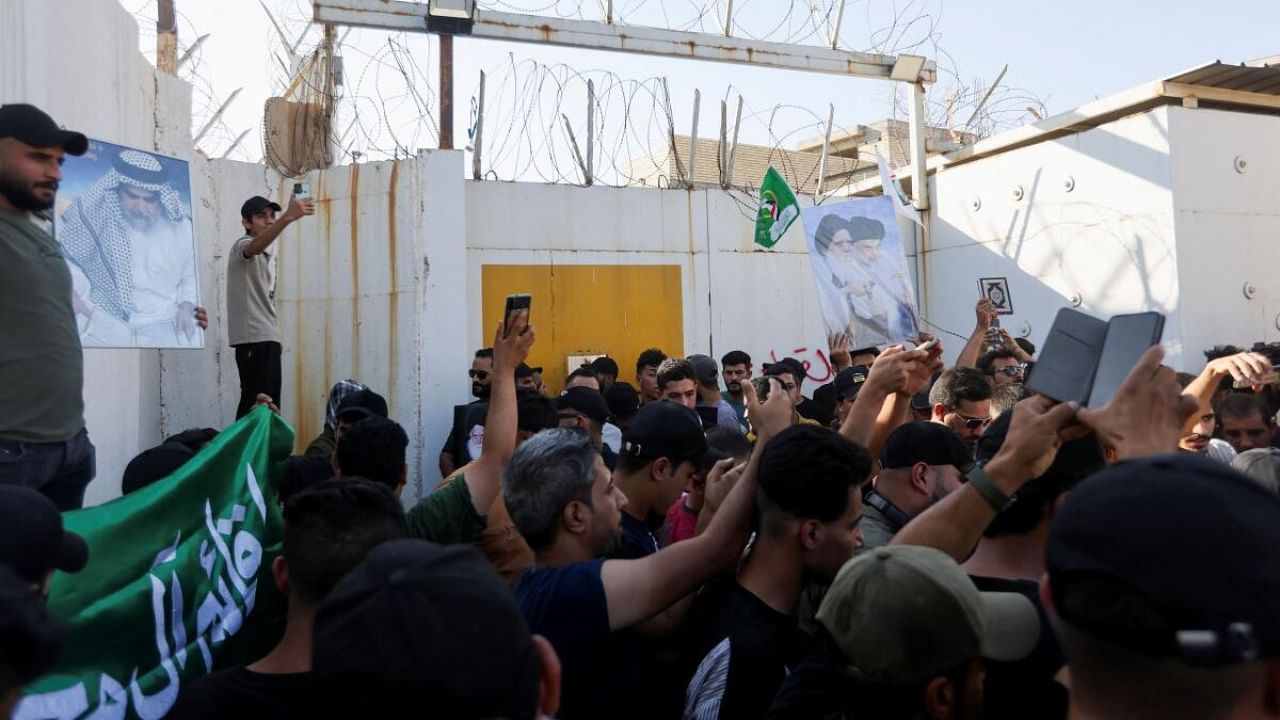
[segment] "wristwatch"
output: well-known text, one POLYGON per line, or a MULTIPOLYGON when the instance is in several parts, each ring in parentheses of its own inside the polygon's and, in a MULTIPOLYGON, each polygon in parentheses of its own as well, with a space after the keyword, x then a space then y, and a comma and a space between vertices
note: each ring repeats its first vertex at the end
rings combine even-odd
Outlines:
POLYGON ((998 488, 983 467, 974 466, 966 475, 968 482, 992 507, 996 512, 1000 512, 1010 507, 1016 501, 1016 496, 1011 497, 998 488))

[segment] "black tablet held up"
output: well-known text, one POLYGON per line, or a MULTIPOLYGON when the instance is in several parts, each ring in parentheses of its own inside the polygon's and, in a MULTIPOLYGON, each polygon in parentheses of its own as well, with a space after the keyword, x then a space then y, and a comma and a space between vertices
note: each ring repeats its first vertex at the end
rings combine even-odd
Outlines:
POLYGON ((1144 352, 1162 339, 1164 320, 1163 315, 1153 312, 1117 316, 1106 322, 1069 308, 1059 310, 1039 358, 1032 368, 1027 384, 1029 390, 1061 402, 1074 401, 1086 407, 1101 407, 1111 399, 1131 369, 1144 352))

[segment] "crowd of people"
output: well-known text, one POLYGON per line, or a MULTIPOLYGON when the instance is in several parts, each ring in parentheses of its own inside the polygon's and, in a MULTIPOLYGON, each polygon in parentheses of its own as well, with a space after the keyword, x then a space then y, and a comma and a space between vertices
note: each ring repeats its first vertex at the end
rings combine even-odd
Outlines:
MULTIPOLYGON (((377 391, 353 379, 333 384, 322 433, 281 466, 273 500, 283 507, 283 553, 270 564, 271 579, 289 604, 273 650, 247 665, 226 668, 181 687, 170 717, 687 718, 903 719, 1052 718, 1260 718, 1280 715, 1280 565, 1267 559, 1280 543, 1280 455, 1275 420, 1280 404, 1268 349, 1214 348, 1199 376, 1184 376, 1163 365, 1163 349, 1149 348, 1105 407, 1086 408, 1028 393, 1037 349, 995 328, 995 307, 983 300, 970 339, 949 368, 940 342, 857 349, 845 335, 830 338, 835 379, 813 389, 804 364, 790 357, 758 368, 746 351, 673 357, 654 347, 631 359, 602 357, 572 372, 554 397, 528 359, 537 337, 526 310, 505 317, 466 374, 476 401, 458 408, 439 456, 439 485, 405 512, 399 497, 407 478, 409 438, 377 391)), ((61 521, 68 498, 53 460, 41 478, 5 469, 32 443, 58 443, 60 462, 73 462, 68 438, 83 432, 83 421, 37 422, 81 411, 77 392, 0 419, 0 717, 8 717, 26 687, 75 646, 45 609, 53 572, 81 572, 94 552, 61 521)), ((75 134, 37 124, 44 134, 8 132, 0 109, 0 253, 0 298, 9 316, 19 299, 7 282, 41 257, 14 246, 39 240, 25 215, 51 205, 61 153, 77 150, 75 134)), ((278 332, 261 307, 244 332, 241 414, 276 401, 253 384, 278 382, 278 332)), ((251 200, 242 211, 247 234, 230 260, 251 295, 261 252, 308 209, 295 199, 278 219, 279 205, 251 200)), ((165 480, 218 434, 194 428, 138 455, 124 474, 126 493, 165 480)), ((0 371, 30 370, 31 360, 0 341, 0 371)), ((5 409, 20 395, 0 382, 5 409)))

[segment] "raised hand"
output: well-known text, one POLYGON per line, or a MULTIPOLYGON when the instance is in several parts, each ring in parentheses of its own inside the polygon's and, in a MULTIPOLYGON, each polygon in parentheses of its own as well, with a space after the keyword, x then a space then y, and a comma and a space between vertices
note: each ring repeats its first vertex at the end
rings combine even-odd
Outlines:
POLYGON ((760 403, 752 383, 743 383, 742 386, 749 419, 757 436, 757 443, 762 443, 786 429, 794 420, 795 412, 789 395, 783 387, 780 380, 775 377, 767 377, 763 379, 770 384, 769 396, 764 403, 760 403))
POLYGON ((528 323, 529 310, 523 309, 513 312, 505 323, 500 323, 496 330, 493 344, 494 350, 494 370, 501 376, 509 375, 514 377, 514 372, 521 363, 525 362, 535 341, 534 327, 528 323))
POLYGON ((985 332, 998 317, 998 313, 995 303, 988 298, 982 298, 977 304, 975 309, 977 329, 985 332))
POLYGON ((1123 460, 1176 451, 1186 422, 1199 408, 1199 401, 1191 395, 1183 395, 1172 369, 1162 365, 1165 351, 1159 346, 1150 347, 1130 372, 1111 401, 1102 408, 1081 410, 1078 414, 1079 421, 1095 431, 1105 445, 1115 448, 1118 458, 1123 460))

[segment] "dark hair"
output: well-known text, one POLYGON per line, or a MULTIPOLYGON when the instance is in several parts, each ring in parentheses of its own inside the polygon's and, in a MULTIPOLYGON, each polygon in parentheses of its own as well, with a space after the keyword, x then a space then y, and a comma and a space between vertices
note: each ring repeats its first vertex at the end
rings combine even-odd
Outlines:
POLYGON ((570 502, 576 501, 592 506, 592 485, 595 481, 595 464, 598 453, 587 434, 577 428, 554 428, 538 434, 520 445, 503 471, 503 497, 512 521, 530 548, 536 551, 548 547, 553 543, 560 528, 560 515, 570 502))
POLYGON ((802 374, 798 374, 796 368, 790 363, 783 361, 771 364, 764 370, 763 377, 776 377, 783 374, 790 375, 795 383, 800 386, 803 382, 802 374))
POLYGON ((191 449, 182 444, 165 442, 160 445, 146 450, 134 457, 127 465, 122 476, 121 494, 126 495, 153 484, 171 475, 187 463, 194 455, 191 449))
POLYGON ((661 350, 657 348, 650 348, 643 351, 636 360, 636 371, 637 375, 643 372, 644 368, 651 366, 657 368, 667 359, 667 355, 661 350))
POLYGON ((1011 350, 1006 348, 999 348, 1001 349, 991 350, 980 356, 976 362, 976 369, 986 375, 994 375, 993 367, 995 359, 1017 359, 1017 354, 1011 350))
POLYGON ((732 365, 742 365, 751 366, 752 362, 751 357, 745 352, 741 350, 732 350, 724 355, 721 360, 721 368, 732 365))
POLYGON ((517 424, 518 430, 534 434, 558 426, 558 414, 553 400, 533 389, 522 389, 517 392, 517 424))
POLYGON ((1033 356, 1036 351, 1036 346, 1026 338, 1022 337, 1015 337, 1014 341, 1023 351, 1027 356, 1033 356))
POLYGON ((1089 694, 1094 687, 1105 686, 1107 700, 1119 715, 1151 717, 1173 720, 1213 717, 1236 705, 1258 685, 1257 663, 1241 663, 1224 666, 1198 666, 1170 656, 1179 625, 1149 598, 1127 585, 1122 579, 1091 572, 1052 573, 1050 587, 1057 618, 1053 628, 1069 661, 1073 693, 1089 694))
POLYGON ((369 417, 358 422, 347 429, 337 443, 335 452, 337 465, 343 475, 363 477, 386 486, 394 491, 399 487, 406 462, 408 439, 406 432, 398 423, 382 417, 369 417))
POLYGON ((691 362, 682 358, 668 358, 658 367, 657 382, 659 388, 665 388, 669 383, 688 379, 697 383, 696 371, 691 362))
MULTIPOLYGON (((1062 444, 1053 462, 1043 474, 1021 486, 1015 494, 1016 502, 997 514, 984 532, 984 536, 989 538, 1030 533, 1049 514, 1058 498, 1088 477, 1104 468, 1105 462, 1102 447, 1095 433, 1062 444)), ((1005 441, 1013 413, 1003 413, 990 424, 979 439, 976 454, 977 461, 985 464, 995 456, 1005 441)))
POLYGON ((162 444, 174 443, 185 446, 194 453, 198 452, 218 435, 218 430, 211 428, 192 428, 173 435, 165 439, 162 444))
POLYGON ((484 359, 492 359, 494 356, 494 352, 493 348, 483 348, 476 351, 474 357, 484 359))
POLYGON ((583 365, 573 370, 566 378, 565 382, 566 386, 574 379, 580 377, 589 378, 594 380, 600 384, 600 377, 598 373, 588 365, 583 365))
POLYGON ((590 363, 590 367, 598 375, 608 375, 615 378, 619 375, 620 369, 616 361, 608 356, 600 356, 590 363))
POLYGON ((338 477, 323 481, 293 495, 284 505, 283 553, 293 590, 308 603, 319 604, 352 568, 359 564, 370 550, 383 542, 402 537, 405 531, 404 514, 400 502, 385 484, 357 477, 338 477))
POLYGON ((932 386, 929 396, 930 405, 942 404, 949 412, 958 408, 960 402, 977 402, 990 399, 992 395, 992 388, 985 375, 976 369, 964 367, 957 367, 945 371, 932 386))
POLYGON ((1001 416, 1012 410, 1017 403, 1031 396, 1030 392, 1024 384, 1015 382, 997 386, 993 389, 990 408, 991 414, 1001 416))
POLYGON ((1219 401, 1215 408, 1216 414, 1220 423, 1223 416, 1245 419, 1255 415, 1262 420, 1264 424, 1270 424, 1268 409, 1263 401, 1256 395, 1249 393, 1232 393, 1219 401))
POLYGON ((780 433, 768 442, 759 455, 757 471, 757 502, 762 518, 762 532, 771 532, 769 516, 780 512, 796 518, 811 518, 826 522, 835 521, 843 515, 848 506, 850 488, 862 485, 871 472, 871 458, 867 450, 831 429, 809 425, 794 425, 780 433))
POLYGON ((1181 388, 1186 389, 1196 378, 1196 376, 1185 372, 1176 372, 1175 378, 1181 388))
POLYGON ((710 447, 727 454, 734 459, 750 457, 754 446, 746 435, 738 430, 728 427, 714 426, 706 432, 707 443, 710 447))

